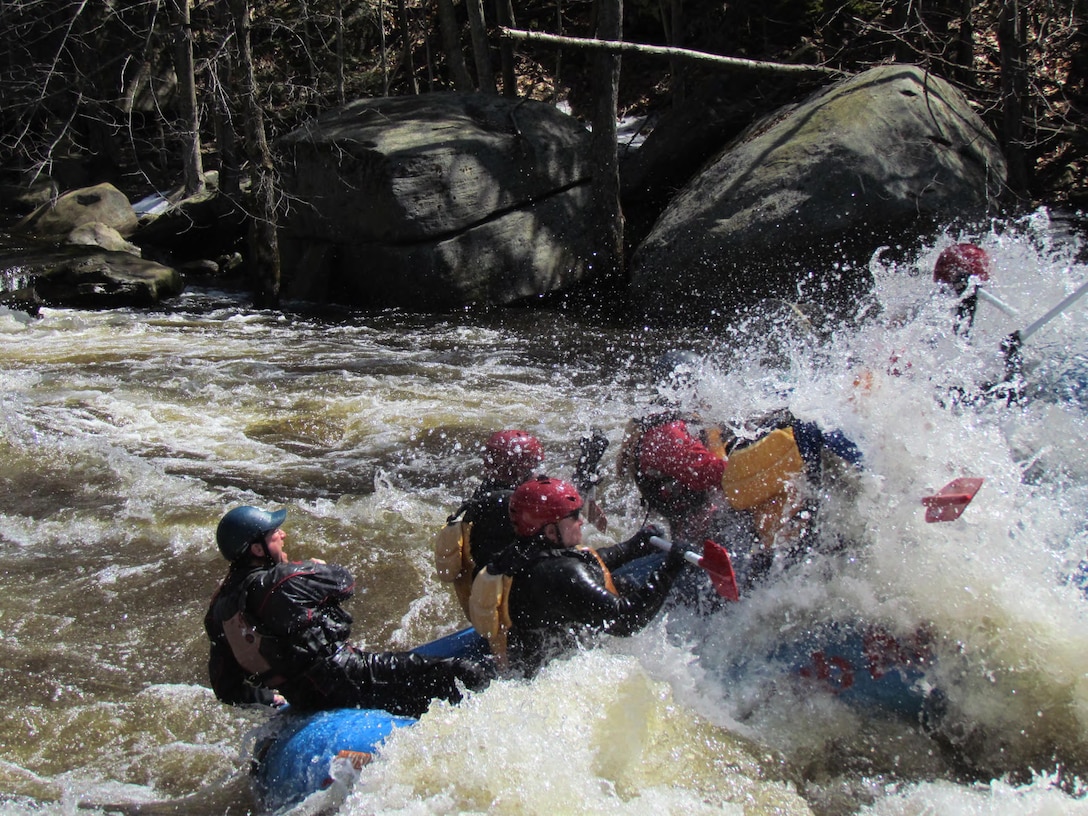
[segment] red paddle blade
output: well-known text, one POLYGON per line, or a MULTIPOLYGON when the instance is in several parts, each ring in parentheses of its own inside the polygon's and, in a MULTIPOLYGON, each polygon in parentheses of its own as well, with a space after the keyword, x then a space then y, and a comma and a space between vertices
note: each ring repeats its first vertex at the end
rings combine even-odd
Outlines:
POLYGON ((925 521, 930 523, 952 521, 958 518, 977 493, 983 482, 984 478, 968 477, 961 477, 950 482, 934 494, 922 498, 922 503, 927 507, 925 521))
POLYGON ((720 597, 730 601, 739 601, 739 592, 730 556, 724 548, 709 539, 703 542, 703 554, 699 564, 708 574, 715 590, 720 597))
POLYGON ((608 521, 606 516, 597 503, 592 499, 587 503, 586 512, 586 518, 602 533, 606 532, 608 521))

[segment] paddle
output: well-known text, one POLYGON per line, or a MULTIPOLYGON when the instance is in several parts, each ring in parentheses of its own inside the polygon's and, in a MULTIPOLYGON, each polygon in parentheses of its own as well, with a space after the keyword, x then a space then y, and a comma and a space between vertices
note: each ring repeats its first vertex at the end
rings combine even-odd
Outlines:
POLYGON ((1018 332, 1019 341, 1022 342, 1026 340, 1043 326, 1070 306, 1088 292, 1088 280, 1073 292, 1042 316, 1026 328, 1018 332))
POLYGON ((1015 308, 1005 303, 980 286, 975 290, 979 298, 988 302, 993 305, 1001 311, 1010 316, 1015 317, 1019 316, 1019 311, 1015 308))
POLYGON ((607 528, 607 518, 595 500, 594 495, 599 478, 598 469, 601 459, 610 442, 601 430, 593 429, 591 435, 583 436, 579 442, 580 454, 575 470, 574 478, 576 485, 586 502, 586 517, 602 534, 607 528))
POLYGON ((935 493, 931 495, 923 497, 921 501, 927 507, 925 521, 929 523, 953 521, 959 517, 978 491, 984 480, 976 477, 962 477, 953 480, 935 493))
POLYGON ((1001 342, 1001 349, 1005 356, 1005 373, 1003 383, 998 384, 1010 402, 1018 400, 1021 394, 1023 364, 1021 350, 1023 343, 1041 328, 1067 309, 1088 292, 1088 280, 1056 305, 1024 329, 1012 332, 1001 342))
MULTIPOLYGON (((705 570, 708 574, 715 590, 720 597, 730 601, 739 601, 739 593, 734 572, 729 554, 724 548, 709 540, 703 542, 703 553, 702 557, 691 551, 684 551, 683 556, 686 561, 705 570)), ((653 546, 665 551, 671 550, 675 544, 657 536, 653 536, 648 540, 653 546)))

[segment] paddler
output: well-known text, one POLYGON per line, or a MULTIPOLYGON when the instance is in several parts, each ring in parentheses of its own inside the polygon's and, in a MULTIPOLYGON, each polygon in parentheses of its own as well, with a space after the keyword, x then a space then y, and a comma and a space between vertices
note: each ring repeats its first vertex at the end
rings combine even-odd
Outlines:
POLYGON ((204 622, 210 642, 209 678, 217 698, 228 704, 261 703, 275 705, 286 701, 295 709, 373 708, 404 716, 420 717, 435 698, 457 703, 462 696, 458 681, 471 690, 482 689, 493 675, 491 665, 468 659, 438 659, 407 652, 366 652, 350 643, 352 616, 340 605, 352 596, 356 583, 347 569, 316 559, 291 563, 284 548, 286 533, 281 529, 287 510, 270 511, 247 505, 233 508, 221 518, 216 531, 217 548, 230 563, 228 574, 214 594, 204 622))
POLYGON ((441 580, 451 583, 467 617, 469 613, 469 597, 473 580, 481 568, 516 539, 509 513, 509 500, 516 487, 531 477, 545 459, 544 447, 536 437, 521 429, 505 429, 491 434, 485 442, 483 454, 483 479, 471 496, 447 518, 445 526, 436 534, 433 545, 437 575, 441 580))
MULTIPOLYGON (((823 432, 815 423, 801 422, 784 410, 748 422, 735 433, 721 426, 706 426, 700 431, 701 418, 680 412, 678 399, 666 395, 693 390, 703 362, 691 352, 669 352, 653 368, 663 380, 655 412, 631 422, 617 461, 619 475, 632 477, 647 508, 660 514, 668 523, 673 540, 698 543, 709 539, 732 554, 740 583, 747 589, 766 576, 776 561, 790 563, 815 547, 812 532, 826 452, 854 467, 861 463, 861 451, 840 431, 823 432)), ((715 594, 701 588, 696 598, 700 606, 719 603, 715 594)))
POLYGON ((963 242, 950 245, 939 254, 933 269, 933 281, 942 289, 958 299, 953 326, 954 332, 965 337, 969 334, 977 310, 979 284, 989 282, 992 264, 987 252, 975 243, 963 242))
MULTIPOLYGON (((993 265, 990 256, 982 247, 970 242, 961 242, 946 247, 939 255, 934 265, 933 279, 940 289, 958 299, 952 328, 956 334, 967 337, 973 324, 981 285, 990 281, 993 265)), ((1003 340, 1000 349, 1003 356, 1003 375, 1000 380, 983 383, 972 395, 961 389, 953 389, 953 401, 975 403, 999 400, 1011 403, 1019 399, 1023 389, 1023 363, 1020 334, 1014 331, 1003 340)))
POLYGON ((611 574, 614 569, 655 552, 648 541, 664 532, 655 525, 647 525, 637 535, 617 545, 594 550, 582 546, 583 499, 574 485, 559 479, 539 475, 518 486, 510 500, 510 514, 518 539, 477 575, 472 589, 471 616, 474 627, 489 640, 492 652, 517 673, 530 677, 549 660, 563 655, 601 634, 628 636, 646 626, 659 611, 675 579, 684 567, 683 550, 675 546, 644 580, 636 583, 611 574))

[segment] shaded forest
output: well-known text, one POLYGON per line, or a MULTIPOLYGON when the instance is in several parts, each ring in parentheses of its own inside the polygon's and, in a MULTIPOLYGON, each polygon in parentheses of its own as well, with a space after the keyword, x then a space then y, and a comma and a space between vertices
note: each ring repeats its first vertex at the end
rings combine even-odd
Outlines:
MULTIPOLYGON (((725 3, 704 0, 554 0, 289 0, 133 0, 127 3, 80 0, 14 0, 0 5, 0 32, 6 45, 0 69, 0 154, 6 184, 26 187, 49 178, 61 190, 108 180, 133 197, 182 185, 197 190, 206 170, 219 170, 221 189, 229 192, 239 180, 269 170, 268 143, 320 111, 354 98, 454 90, 478 90, 563 103, 575 115, 590 122, 599 87, 591 81, 600 64, 587 49, 520 40, 502 34, 506 28, 583 38, 598 36, 620 11, 623 41, 787 64, 808 64, 852 73, 889 60, 917 63, 959 86, 998 136, 1010 161, 1009 202, 1084 207, 1088 202, 1088 9, 1078 0, 1036 0, 1032 2, 749 0, 725 3)), ((808 93, 828 80, 821 74, 755 73, 673 55, 623 53, 618 89, 619 115, 658 115, 711 94, 752 118, 808 93)))

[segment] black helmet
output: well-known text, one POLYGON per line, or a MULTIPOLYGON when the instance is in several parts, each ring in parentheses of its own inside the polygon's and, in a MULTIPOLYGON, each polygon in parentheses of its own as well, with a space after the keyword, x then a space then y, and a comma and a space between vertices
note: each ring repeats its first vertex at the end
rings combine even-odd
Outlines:
POLYGON ((286 509, 270 512, 253 506, 245 505, 234 508, 224 515, 217 526, 216 539, 219 550, 228 561, 234 561, 243 555, 251 544, 280 527, 285 519, 287 513, 286 509))

